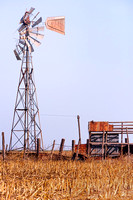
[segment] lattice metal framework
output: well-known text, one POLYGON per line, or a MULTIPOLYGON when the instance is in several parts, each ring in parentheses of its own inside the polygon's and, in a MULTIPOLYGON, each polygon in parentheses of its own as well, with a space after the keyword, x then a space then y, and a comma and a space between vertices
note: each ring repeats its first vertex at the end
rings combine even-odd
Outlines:
MULTIPOLYGON (((33 44, 38 46, 42 43, 37 39, 42 39, 44 35, 39 33, 39 32, 44 30, 44 26, 38 26, 42 21, 42 17, 38 18, 39 11, 34 17, 32 12, 36 9, 31 7, 30 11, 26 11, 24 15, 20 21, 21 25, 18 30, 19 34, 19 40, 14 51, 15 57, 16 55, 17 60, 22 60, 20 75, 18 87, 16 100, 13 119, 10 139, 9 150, 20 149, 24 149, 24 151, 29 150, 36 150, 36 142, 39 137, 41 141, 41 147, 43 150, 43 143, 42 132, 40 122, 39 110, 38 106, 36 90, 34 78, 34 73, 32 61, 33 44)), ((65 34, 65 17, 52 17, 47 19, 45 24, 48 29, 55 31, 62 34, 65 34)))
POLYGON ((32 62, 32 57, 27 47, 26 53, 24 52, 22 60, 21 70, 20 75, 15 106, 13 120, 11 134, 9 150, 16 149, 36 149, 36 138, 40 137, 41 139, 41 145, 43 149, 43 145, 42 132, 40 122, 39 110, 37 101, 37 97, 35 84, 34 79, 34 74, 32 62), (14 136, 15 138, 12 137, 14 136))

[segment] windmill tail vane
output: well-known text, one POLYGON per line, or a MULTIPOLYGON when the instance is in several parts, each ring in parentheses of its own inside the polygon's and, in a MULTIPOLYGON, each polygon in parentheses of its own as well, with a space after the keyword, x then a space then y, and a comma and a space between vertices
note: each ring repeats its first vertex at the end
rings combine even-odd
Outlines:
MULTIPOLYGON (((17 93, 15 106, 12 125, 10 140, 9 146, 9 150, 19 149, 23 149, 24 151, 29 150, 36 150, 37 146, 37 138, 40 138, 41 146, 42 150, 44 149, 43 144, 42 132, 41 128, 39 110, 38 104, 35 84, 34 77, 34 73, 31 53, 35 51, 34 50, 33 45, 38 46, 41 44, 40 40, 42 40, 44 36, 43 32, 45 26, 41 25, 42 21, 42 17, 38 17, 39 12, 35 15, 33 15, 35 8, 31 7, 30 10, 25 12, 23 16, 20 20, 20 26, 18 29, 19 37, 18 42, 14 51, 17 60, 22 60, 20 75, 18 88, 17 93)), ((57 32, 61 34, 65 34, 65 17, 48 17, 46 20, 45 25, 47 29, 57 32)))

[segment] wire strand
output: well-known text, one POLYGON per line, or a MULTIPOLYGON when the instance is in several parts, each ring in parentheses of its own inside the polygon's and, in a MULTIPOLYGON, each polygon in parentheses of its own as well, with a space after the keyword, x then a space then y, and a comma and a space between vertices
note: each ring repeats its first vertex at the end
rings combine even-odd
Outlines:
POLYGON ((74 115, 64 115, 50 114, 40 114, 40 116, 49 117, 74 117, 74 118, 78 116, 74 115))

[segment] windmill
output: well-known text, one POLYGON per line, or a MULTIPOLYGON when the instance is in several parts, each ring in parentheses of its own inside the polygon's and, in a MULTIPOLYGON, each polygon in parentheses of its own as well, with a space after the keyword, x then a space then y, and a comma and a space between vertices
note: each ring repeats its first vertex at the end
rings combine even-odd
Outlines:
MULTIPOLYGON (((43 144, 42 132, 41 128, 39 112, 34 78, 32 58, 32 54, 34 51, 33 45, 38 46, 42 43, 40 41, 45 36, 41 33, 44 31, 44 27, 42 24, 42 17, 38 17, 39 15, 39 11, 37 14, 33 15, 35 8, 31 7, 29 11, 26 11, 24 15, 20 20, 20 27, 18 28, 19 38, 14 53, 17 60, 21 60, 21 66, 19 82, 18 86, 15 106, 14 111, 12 126, 10 139, 9 150, 19 149, 24 151, 29 150, 36 150, 37 146, 37 138, 40 138, 41 144, 41 148, 44 149, 43 144)), ((65 17, 48 17, 46 20, 45 25, 47 29, 57 32, 61 34, 65 34, 65 17)))

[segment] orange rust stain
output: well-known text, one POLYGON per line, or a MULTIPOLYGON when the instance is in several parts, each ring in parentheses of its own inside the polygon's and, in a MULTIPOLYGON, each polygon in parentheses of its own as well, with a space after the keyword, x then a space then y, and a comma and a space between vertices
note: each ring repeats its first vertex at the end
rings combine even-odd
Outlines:
MULTIPOLYGON (((79 152, 80 154, 84 154, 85 153, 86 155, 87 145, 85 144, 80 144, 79 147, 79 152)), ((77 150, 78 145, 75 145, 75 153, 77 150)))
POLYGON ((93 131, 97 132, 108 131, 113 131, 113 125, 111 125, 107 122, 96 122, 93 121, 89 122, 89 131, 93 132, 93 131))

